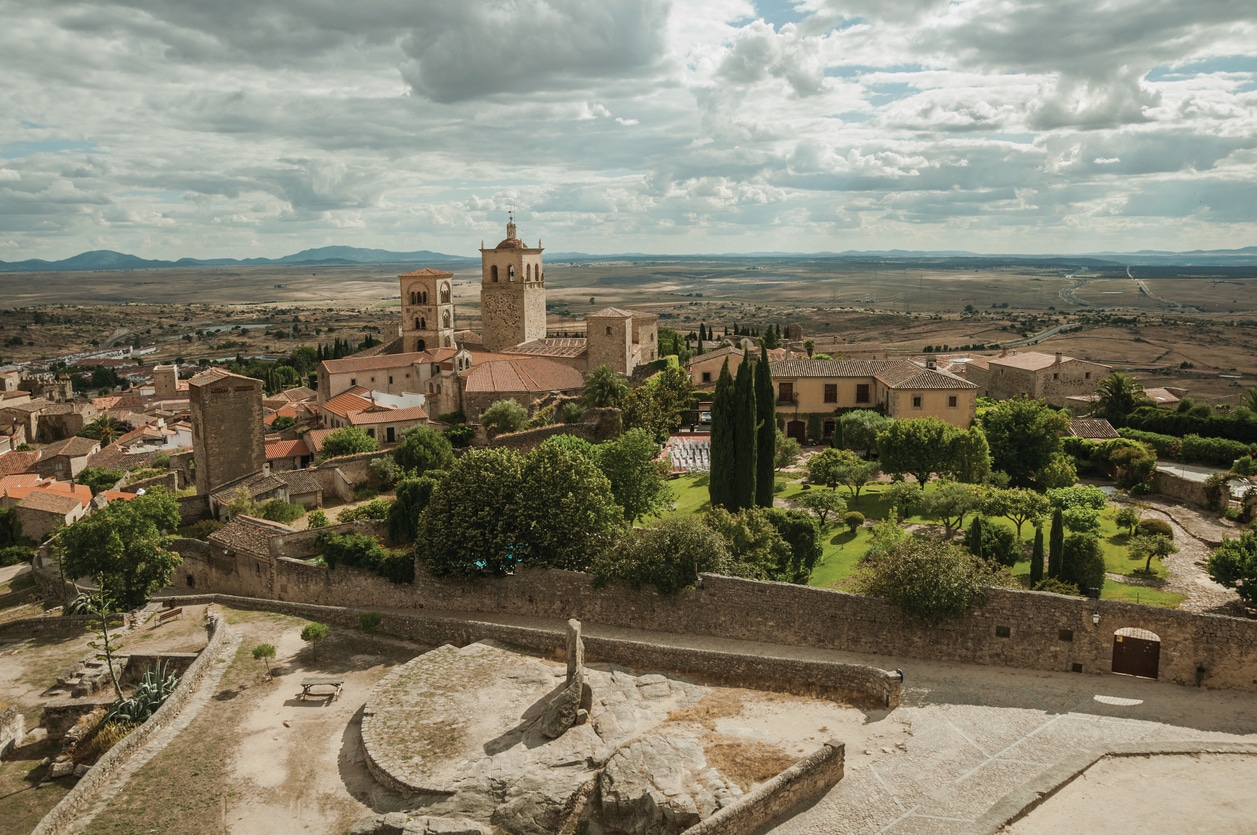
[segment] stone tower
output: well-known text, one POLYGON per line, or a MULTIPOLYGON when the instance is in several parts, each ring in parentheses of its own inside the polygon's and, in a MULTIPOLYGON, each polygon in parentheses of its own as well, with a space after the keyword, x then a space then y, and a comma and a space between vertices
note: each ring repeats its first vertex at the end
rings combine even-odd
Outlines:
POLYGON ((425 268, 399 276, 401 300, 403 352, 414 352, 454 346, 454 309, 452 301, 452 273, 425 268))
POLYGON ((263 439, 262 380, 234 374, 214 367, 188 380, 189 401, 192 423, 195 481, 198 495, 208 494, 225 484, 261 471, 266 461, 263 439))
POLYGON ((516 237, 516 229, 512 214, 507 225, 507 237, 491 250, 481 247, 482 259, 482 337, 484 349, 491 352, 501 351, 521 343, 546 337, 545 293, 541 246, 532 249, 516 237))

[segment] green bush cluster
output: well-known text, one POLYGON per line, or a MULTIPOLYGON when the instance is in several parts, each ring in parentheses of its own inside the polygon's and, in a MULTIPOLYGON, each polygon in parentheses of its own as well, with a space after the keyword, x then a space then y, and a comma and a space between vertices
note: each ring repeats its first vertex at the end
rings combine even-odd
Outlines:
POLYGON ((412 583, 414 578, 414 558, 408 551, 389 551, 374 537, 358 533, 339 533, 326 531, 319 534, 316 542, 322 550, 322 556, 327 566, 332 569, 341 565, 369 570, 395 583, 412 583))

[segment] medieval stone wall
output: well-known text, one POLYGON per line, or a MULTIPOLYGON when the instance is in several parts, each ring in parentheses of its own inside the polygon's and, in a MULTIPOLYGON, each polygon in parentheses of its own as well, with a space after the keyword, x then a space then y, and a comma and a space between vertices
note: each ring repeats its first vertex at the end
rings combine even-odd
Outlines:
POLYGON ((265 460, 262 431, 263 424, 262 381, 236 375, 232 375, 203 385, 192 385, 189 390, 193 429, 196 486, 198 493, 211 493, 218 487, 262 470, 265 460))

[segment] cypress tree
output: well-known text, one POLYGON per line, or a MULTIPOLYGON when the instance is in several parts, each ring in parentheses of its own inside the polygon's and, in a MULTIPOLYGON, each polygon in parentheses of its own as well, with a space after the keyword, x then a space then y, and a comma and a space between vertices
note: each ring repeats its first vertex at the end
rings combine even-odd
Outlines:
POLYGON ((738 510, 755 506, 756 495, 756 458, 757 448, 756 425, 756 402, 754 380, 754 366, 748 356, 739 366, 735 382, 735 400, 736 418, 734 422, 734 476, 732 480, 731 510, 738 510))
POLYGON ((1060 579, 1062 567, 1064 532, 1062 509, 1058 508, 1054 512, 1050 531, 1047 572, 1049 578, 1060 579))
POLYGON ((713 395, 710 446, 709 496, 712 505, 735 509, 731 504, 732 482, 734 477, 736 405, 734 379, 730 373, 727 357, 719 375, 713 395))
POLYGON ((776 423, 774 389, 769 362, 765 356, 756 364, 755 385, 757 424, 756 485, 755 504, 761 507, 772 507, 775 483, 776 423))
POLYGON ((698 334, 698 338, 700 342, 707 340, 707 332, 705 327, 705 323, 700 323, 698 334))
POLYGON ((966 546, 970 553, 980 558, 984 556, 983 552, 982 543, 983 534, 982 529, 982 517, 976 514, 967 529, 965 538, 966 546))
POLYGON ((1032 589, 1035 586, 1043 579, 1044 569, 1044 539, 1041 525, 1037 525, 1035 529, 1035 535, 1030 564, 1030 583, 1032 589))

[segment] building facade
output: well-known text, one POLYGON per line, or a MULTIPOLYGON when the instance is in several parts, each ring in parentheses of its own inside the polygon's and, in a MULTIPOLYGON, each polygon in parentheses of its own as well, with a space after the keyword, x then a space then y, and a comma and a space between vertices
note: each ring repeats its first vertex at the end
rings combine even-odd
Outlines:
POLYGON ((401 328, 402 352, 419 352, 431 349, 454 347, 454 306, 452 300, 452 273, 425 268, 399 276, 402 314, 401 328))
POLYGON ((262 470, 266 461, 263 430, 262 380, 235 374, 214 367, 188 380, 189 401, 192 423, 193 455, 197 493, 205 495, 226 484, 262 470))
POLYGON ((1108 366, 1055 353, 1026 352, 1022 353, 1009 353, 996 357, 976 358, 966 365, 966 377, 978 386, 980 394, 1000 400, 1025 395, 1058 407, 1067 405, 1067 398, 1093 396, 1099 384, 1112 371, 1108 366))

